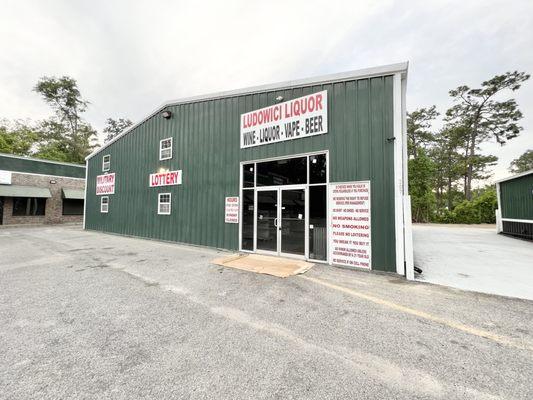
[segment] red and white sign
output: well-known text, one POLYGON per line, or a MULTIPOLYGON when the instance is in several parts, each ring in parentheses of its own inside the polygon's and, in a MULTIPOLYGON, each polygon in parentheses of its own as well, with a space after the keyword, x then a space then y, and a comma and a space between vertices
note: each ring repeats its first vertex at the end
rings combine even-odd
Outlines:
POLYGON ((246 148, 288 140, 307 137, 327 133, 328 128, 327 113, 327 90, 316 93, 246 113, 241 115, 240 128, 240 138, 241 148, 246 148))
POLYGON ((329 259, 331 263, 350 267, 371 268, 371 246, 370 181, 361 181, 359 182, 335 183, 329 184, 329 259))
POLYGON ((115 173, 108 173, 110 174, 98 175, 96 178, 96 195, 107 195, 115 193, 115 173))
POLYGON ((166 186, 175 185, 182 185, 182 173, 181 169, 176 171, 171 171, 158 173, 150 174, 149 179, 149 186, 152 187, 166 186))
POLYGON ((234 223, 238 224, 239 222, 239 197, 226 197, 225 200, 225 223, 234 223))

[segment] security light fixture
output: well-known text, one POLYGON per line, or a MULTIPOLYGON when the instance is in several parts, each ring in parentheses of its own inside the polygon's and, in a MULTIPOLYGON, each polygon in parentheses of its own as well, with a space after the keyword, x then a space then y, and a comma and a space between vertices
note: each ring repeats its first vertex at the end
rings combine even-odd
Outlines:
POLYGON ((168 111, 163 111, 161 115, 163 118, 168 120, 169 119, 172 117, 172 112, 167 110, 168 111))
POLYGON ((274 99, 278 102, 280 102, 284 100, 284 97, 280 95, 281 96, 278 96, 274 99))

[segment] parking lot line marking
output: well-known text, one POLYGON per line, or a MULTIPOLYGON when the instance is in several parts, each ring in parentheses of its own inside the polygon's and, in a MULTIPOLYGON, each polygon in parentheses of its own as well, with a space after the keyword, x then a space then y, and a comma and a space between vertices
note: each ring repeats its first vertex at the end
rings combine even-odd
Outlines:
POLYGON ((357 297, 391 309, 444 325, 469 334, 491 340, 498 343, 524 350, 533 351, 533 347, 529 345, 518 342, 508 337, 500 335, 487 331, 433 315, 426 312, 398 304, 391 301, 363 293, 316 278, 308 276, 300 275, 301 278, 343 293, 353 297, 357 297))

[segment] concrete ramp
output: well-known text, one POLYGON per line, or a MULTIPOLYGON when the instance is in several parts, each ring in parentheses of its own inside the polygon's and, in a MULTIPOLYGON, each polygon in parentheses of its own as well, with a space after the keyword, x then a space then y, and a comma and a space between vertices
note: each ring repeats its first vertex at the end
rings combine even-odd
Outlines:
POLYGON ((304 273, 310 269, 314 264, 302 260, 254 254, 233 254, 233 255, 215 259, 210 262, 214 264, 237 269, 258 273, 270 275, 283 278, 290 276, 304 273))
POLYGON ((497 234, 494 225, 459 225, 413 224, 414 257, 415 265, 421 268, 424 272, 415 279, 466 290, 519 298, 533 300, 533 243, 529 241, 513 238, 497 234))

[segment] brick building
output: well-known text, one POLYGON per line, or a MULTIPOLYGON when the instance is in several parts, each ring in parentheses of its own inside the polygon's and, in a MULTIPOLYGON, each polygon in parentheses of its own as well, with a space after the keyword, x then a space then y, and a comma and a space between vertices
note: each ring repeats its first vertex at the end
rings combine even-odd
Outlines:
POLYGON ((40 224, 79 223, 83 222, 85 179, 85 166, 79 165, 4 154, 0 153, 0 225, 21 224, 40 224))

